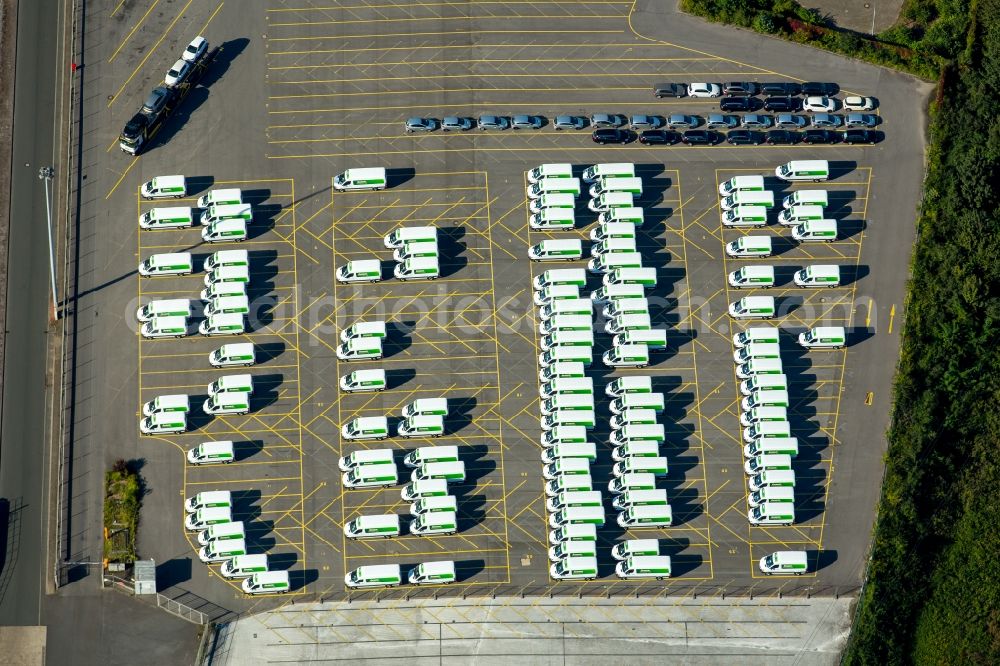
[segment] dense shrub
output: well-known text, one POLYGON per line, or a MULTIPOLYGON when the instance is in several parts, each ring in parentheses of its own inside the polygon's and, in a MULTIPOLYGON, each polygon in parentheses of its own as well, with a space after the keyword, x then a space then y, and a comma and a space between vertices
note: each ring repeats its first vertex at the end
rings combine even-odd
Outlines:
MULTIPOLYGON (((781 36, 940 81, 932 118, 924 193, 912 263, 900 358, 894 385, 894 406, 889 432, 885 476, 867 579, 844 660, 845 664, 1000 664, 1000 213, 1000 121, 996 101, 1000 93, 1000 0, 907 0, 901 13, 905 22, 886 31, 878 40, 831 29, 791 0, 681 0, 685 10, 712 20, 747 26, 746 17, 773 16, 781 36)), ((750 18, 750 27, 765 33, 759 18, 750 18)))
POLYGON ((909 72, 930 80, 936 80, 944 63, 958 57, 965 45, 964 40, 968 26, 968 0, 910 0, 903 10, 904 22, 891 28, 874 38, 829 26, 818 12, 804 7, 794 0, 681 0, 681 9, 712 21, 726 23, 752 29, 765 34, 777 34, 796 42, 811 45, 885 66, 909 72), (895 46, 905 46, 909 51, 902 53, 895 46))

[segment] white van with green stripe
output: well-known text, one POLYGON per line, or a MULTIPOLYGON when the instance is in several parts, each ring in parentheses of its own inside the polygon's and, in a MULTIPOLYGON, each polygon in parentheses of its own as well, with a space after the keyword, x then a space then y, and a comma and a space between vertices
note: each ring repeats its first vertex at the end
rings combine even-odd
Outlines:
POLYGON ((617 524, 624 529, 657 528, 670 527, 672 523, 672 506, 668 505, 645 505, 633 506, 619 513, 617 519, 617 524))
POLYGON ((762 191, 742 191, 736 192, 722 199, 720 203, 721 207, 725 210, 732 210, 740 206, 755 206, 762 207, 766 209, 774 207, 774 192, 767 190, 762 191))
POLYGON ((624 579, 650 579, 663 580, 671 576, 671 556, 658 556, 637 556, 629 557, 622 561, 618 562, 615 568, 615 572, 618 577, 624 579))
POLYGON ((642 226, 645 220, 644 215, 644 209, 640 207, 631 206, 629 207, 614 207, 599 213, 598 220, 598 224, 621 223, 625 223, 630 224, 637 228, 642 226))
POLYGON ((333 178, 332 183, 334 189, 339 191, 352 190, 378 190, 385 189, 387 185, 386 169, 382 167, 373 167, 371 168, 359 168, 349 169, 333 178))
POLYGON ((841 282, 840 266, 836 265, 811 265, 797 271, 793 275, 793 281, 796 286, 809 288, 824 287, 838 287, 841 282))
POLYGON ((627 192, 639 198, 643 192, 642 179, 635 177, 601 177, 590 186, 589 191, 590 196, 595 198, 607 192, 627 192))
POLYGON ((574 210, 570 208, 546 208, 536 213, 529 214, 529 225, 532 229, 539 230, 569 230, 574 228, 576 222, 574 210))
POLYGON ((572 178, 572 165, 568 163, 550 163, 543 164, 531 169, 527 173, 527 179, 529 183, 533 184, 545 178, 572 178))
POLYGON ((784 181, 803 181, 810 180, 814 182, 826 181, 830 175, 829 161, 825 160, 794 160, 775 168, 775 174, 776 177, 784 181))
POLYGON ((656 269, 644 267, 625 267, 623 268, 615 268, 603 276, 602 281, 603 286, 610 286, 616 284, 637 284, 641 285, 646 289, 651 289, 655 288, 657 284, 656 269))
POLYGON ((661 424, 627 424, 621 428, 612 431, 609 438, 609 443, 613 446, 622 446, 631 442, 653 442, 661 445, 665 440, 665 427, 661 424))
POLYGON ((188 228, 194 226, 194 216, 192 207, 168 207, 166 208, 153 208, 139 216, 139 228, 146 230, 158 230, 167 229, 188 228))
POLYGON ((764 227, 767 223, 767 208, 761 206, 745 205, 741 205, 726 211, 722 215, 722 222, 723 226, 731 228, 738 227, 764 227))
POLYGON ((233 242, 241 242, 247 239, 247 224, 246 220, 238 219, 228 219, 205 225, 201 230, 201 236, 204 241, 208 243, 233 242))
POLYGON ((137 270, 140 276, 149 277, 180 275, 186 275, 193 272, 193 265, 191 252, 182 253, 165 253, 152 255, 140 263, 137 270))
POLYGON ((547 465, 552 463, 561 458, 582 458, 594 463, 596 459, 596 445, 592 442, 567 442, 557 443, 550 447, 543 450, 540 456, 541 461, 547 465))
POLYGON ((824 207, 817 205, 797 205, 786 209, 781 212, 778 217, 779 224, 786 226, 793 226, 811 220, 820 220, 826 218, 824 207))
POLYGON ((574 210, 576 206, 576 201, 574 195, 563 193, 556 193, 552 194, 545 194, 537 199, 531 199, 529 202, 529 209, 530 213, 540 213, 548 209, 554 209, 558 208, 574 210))
POLYGON ((239 219, 250 225, 253 217, 252 208, 250 204, 242 204, 222 205, 212 205, 202 214, 200 221, 202 225, 210 225, 225 220, 239 219))
POLYGON ((611 177, 635 177, 635 167, 634 163, 599 163, 586 168, 582 174, 582 178, 585 182, 590 183, 602 178, 611 177))
POLYGON ((560 193, 573 195, 574 197, 579 196, 581 189, 580 179, 572 177, 544 177, 527 187, 527 196, 531 199, 536 199, 546 194, 560 193))
POLYGON ((584 269, 580 268, 572 269, 553 269, 547 270, 534 278, 533 283, 533 287, 537 292, 546 288, 546 287, 560 285, 574 285, 581 289, 585 287, 587 279, 584 269))

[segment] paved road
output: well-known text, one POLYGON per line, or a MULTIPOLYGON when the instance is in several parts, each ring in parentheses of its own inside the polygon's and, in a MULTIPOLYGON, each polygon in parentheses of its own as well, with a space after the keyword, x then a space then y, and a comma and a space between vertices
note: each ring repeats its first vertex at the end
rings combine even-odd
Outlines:
POLYGON ((45 541, 46 498, 44 494, 45 444, 43 437, 45 354, 49 281, 48 276, 46 218, 43 182, 37 178, 38 168, 54 163, 53 135, 55 51, 48 46, 56 42, 57 23, 50 18, 57 15, 57 0, 39 0, 19 3, 15 97, 8 306, 2 428, 0 436, 0 496, 12 503, 6 557, 0 579, 0 624, 30 625, 41 624, 41 603, 45 541))

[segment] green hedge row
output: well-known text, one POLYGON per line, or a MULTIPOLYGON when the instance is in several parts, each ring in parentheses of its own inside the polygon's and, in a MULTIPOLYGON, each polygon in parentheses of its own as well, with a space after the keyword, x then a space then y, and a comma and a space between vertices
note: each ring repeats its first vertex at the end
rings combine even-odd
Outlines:
MULTIPOLYGON (((824 24, 824 19, 816 11, 804 8, 793 0, 681 0, 682 10, 711 21, 735 25, 765 33, 903 71, 931 80, 936 80, 943 65, 956 56, 965 45, 960 38, 966 33, 963 21, 943 18, 940 14, 929 12, 920 15, 928 17, 929 25, 908 22, 905 28, 892 28, 875 39, 853 32, 835 29, 824 24)), ((911 4, 921 4, 922 0, 911 0, 911 4)))
POLYGON ((974 9, 974 34, 963 40, 962 67, 946 78, 933 119, 924 199, 918 228, 889 441, 886 474, 867 585, 861 601, 845 664, 1000 664, 1000 226, 998 180, 1000 161, 1000 124, 997 114, 1000 91, 1000 1, 987 0, 974 9))
POLYGON ((683 9, 706 18, 783 36, 931 78, 941 82, 932 121, 927 173, 913 258, 899 366, 897 370, 885 476, 867 583, 859 605, 844 664, 1000 664, 1000 213, 1000 7, 999 0, 905 0, 901 23, 880 35, 878 42, 817 26, 822 20, 790 0, 682 0, 683 9))

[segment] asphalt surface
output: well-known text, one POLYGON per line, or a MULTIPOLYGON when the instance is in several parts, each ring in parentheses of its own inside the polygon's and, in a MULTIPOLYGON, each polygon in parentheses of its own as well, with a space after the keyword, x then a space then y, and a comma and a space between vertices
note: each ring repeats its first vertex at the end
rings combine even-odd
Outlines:
MULTIPOLYGON (((8 295, 2 434, 0 441, 0 498, 4 499, 5 535, 0 570, 0 625, 43 625, 49 628, 42 638, 47 663, 131 663, 134 659, 135 641, 123 639, 120 628, 127 625, 129 634, 145 641, 144 648, 157 663, 191 663, 197 647, 197 627, 146 604, 100 589, 100 578, 91 575, 51 596, 44 593, 53 573, 47 545, 47 492, 45 481, 50 452, 43 437, 46 335, 49 307, 48 253, 44 183, 37 178, 38 167, 56 164, 55 89, 58 71, 54 45, 60 41, 61 3, 56 0, 21 2, 17 17, 17 46, 8 295)), ((89 528, 100 533, 100 500, 97 494, 96 523, 89 528)), ((101 558, 99 550, 84 554, 85 558, 101 558)), ((104 461, 95 461, 95 471, 99 474, 104 461)))
POLYGON ((56 42, 57 22, 48 19, 56 14, 58 3, 54 0, 20 3, 17 19, 17 65, 15 87, 13 166, 11 181, 11 223, 7 312, 7 328, 2 427, 0 442, 0 496, 10 501, 10 516, 6 540, 7 550, 0 579, 0 624, 43 624, 41 603, 46 549, 47 498, 43 483, 48 449, 43 437, 46 332, 49 306, 48 250, 44 183, 37 177, 39 167, 53 165, 55 50, 38 46, 56 42))
MULTIPOLYGON (((922 167, 922 105, 928 89, 907 77, 742 31, 732 32, 646 3, 613 5, 517 7, 515 14, 425 16, 421 9, 288 11, 281 3, 177 7, 146 19, 133 8, 119 16, 105 2, 88 25, 104 39, 88 41, 87 141, 82 215, 76 428, 78 457, 71 552, 85 559, 99 552, 99 470, 113 458, 140 459, 146 484, 139 553, 156 559, 168 594, 192 593, 210 601, 213 615, 267 607, 277 602, 245 599, 196 558, 194 538, 180 528, 182 496, 219 487, 236 491, 239 516, 251 523, 253 545, 293 572, 298 598, 344 598, 342 574, 363 563, 452 558, 466 564, 464 584, 439 594, 547 593, 663 592, 662 584, 552 584, 547 578, 537 442, 537 338, 528 282, 543 266, 529 266, 524 253, 543 235, 526 231, 523 171, 542 162, 633 161, 647 178, 648 252, 661 271, 657 321, 671 333, 672 349, 648 371, 669 395, 670 475, 666 482, 679 524, 656 534, 679 565, 669 592, 848 592, 859 584, 877 494, 907 264, 922 167), (787 272, 815 259, 866 269, 863 278, 825 294, 777 293, 796 306, 781 324, 791 334, 821 320, 850 326, 858 342, 846 352, 794 354, 787 360, 801 386, 798 426, 810 452, 799 461, 808 496, 801 526, 768 530, 747 528, 742 458, 737 450, 728 302, 740 296, 727 289, 720 243, 735 236, 719 226, 715 185, 734 173, 766 173, 789 159, 823 155, 841 166, 829 186, 844 203, 845 239, 826 247, 788 247, 773 262, 787 272), (248 189, 259 213, 247 248, 253 255, 252 289, 266 307, 249 338, 268 354, 252 371, 262 387, 251 416, 209 420, 197 413, 197 429, 182 436, 137 437, 139 404, 165 392, 204 396, 204 386, 222 373, 208 369, 204 355, 227 340, 138 340, 132 312, 141 298, 192 297, 201 276, 138 281, 133 266, 148 254, 189 247, 200 261, 212 249, 198 246, 197 231, 138 233, 134 217, 151 206, 135 195, 143 180, 180 172, 195 180, 193 195, 224 184, 248 189), (878 96, 887 140, 873 148, 690 148, 596 147, 586 135, 556 132, 406 136, 400 126, 408 115, 503 113, 706 113, 717 109, 710 100, 654 101, 648 86, 660 78, 836 80, 845 90, 878 96), (335 459, 352 449, 336 433, 354 415, 395 414, 412 398, 444 394, 464 406, 462 419, 443 441, 468 447, 471 482, 460 489, 468 521, 456 538, 391 540, 369 545, 343 540, 342 523, 359 513, 406 513, 396 490, 342 492, 335 459), (205 80, 148 152, 133 161, 113 145, 120 127, 188 41, 199 32, 223 50, 205 80), (379 237, 402 223, 437 224, 448 239, 449 273, 436 283, 336 285, 331 272, 346 260, 386 254, 379 237), (398 385, 375 398, 339 395, 334 382, 357 365, 336 362, 331 349, 338 331, 359 318, 378 316, 398 324, 384 368, 398 371, 398 385), (753 559, 787 545, 812 551, 818 574, 793 581, 761 580, 753 559), (329 179, 345 168, 381 164, 394 169, 394 185, 383 193, 330 194, 329 179), (238 440, 239 461, 220 470, 185 467, 182 452, 207 438, 238 440), (560 26, 538 31, 538 13, 560 26)), ((594 477, 606 484, 608 460, 602 455, 594 477)), ((407 449, 415 445, 396 439, 375 445, 407 449)), ((602 539, 612 543, 621 533, 609 528, 602 539)))

